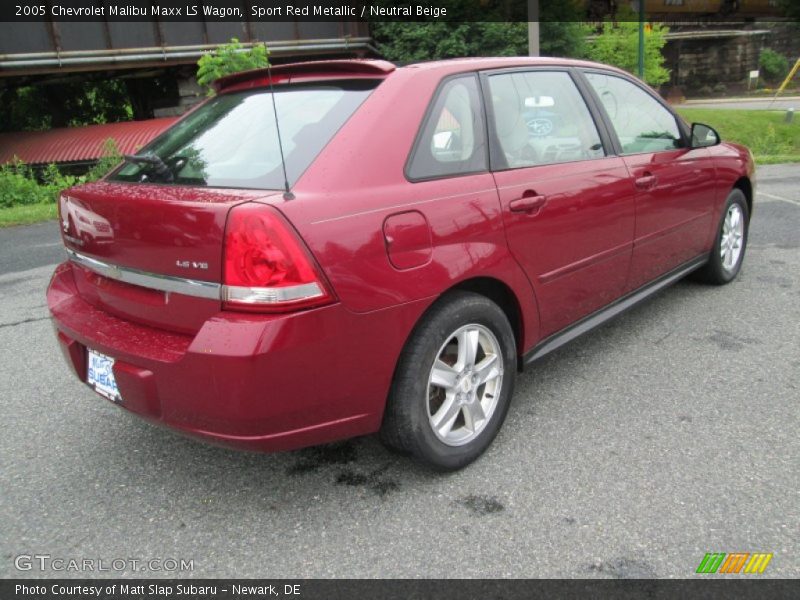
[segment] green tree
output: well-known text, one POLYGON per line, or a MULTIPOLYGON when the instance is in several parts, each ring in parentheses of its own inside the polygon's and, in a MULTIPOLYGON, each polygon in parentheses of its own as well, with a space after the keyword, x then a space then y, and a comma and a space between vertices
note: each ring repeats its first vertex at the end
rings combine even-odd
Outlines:
MULTIPOLYGON (((410 22, 374 20, 371 24, 371 31, 378 49, 387 60, 401 63, 469 56, 523 56, 528 54, 527 3, 521 2, 482 0, 481 2, 469 1, 448 5, 448 21, 420 21, 410 22)), ((540 51, 541 55, 583 58, 585 53, 586 37, 592 30, 580 20, 585 12, 579 0, 540 3, 540 51)))
POLYGON ((1 89, 0 94, 0 131, 44 130, 56 127, 77 126, 131 120, 133 116, 133 110, 124 81, 111 79, 100 81, 69 81, 51 85, 40 85, 1 89))
MULTIPOLYGON (((638 68, 639 23, 637 19, 620 11, 617 16, 618 20, 614 22, 607 20, 603 23, 602 31, 590 43, 588 49, 588 57, 595 61, 613 65, 635 74, 638 68)), ((658 23, 654 23, 645 30, 644 73, 643 80, 654 87, 669 81, 670 71, 664 67, 665 58, 661 52, 667 41, 665 36, 669 28, 658 23)))
POLYGON ((540 2, 540 54, 544 56, 583 58, 587 57, 587 38, 592 32, 591 26, 583 22, 586 14, 585 3, 578 0, 563 0, 559 2, 540 2))
POLYGON ((373 37, 381 54, 388 60, 401 63, 469 56, 511 56, 527 54, 527 29, 525 23, 491 22, 374 22, 371 27, 373 37))
POLYGON ((268 57, 269 53, 266 44, 258 44, 246 49, 237 38, 232 38, 230 43, 221 45, 213 51, 204 53, 198 61, 197 80, 198 84, 207 88, 209 96, 213 94, 213 90, 211 86, 215 80, 230 74, 253 69, 265 67, 269 65, 268 57))

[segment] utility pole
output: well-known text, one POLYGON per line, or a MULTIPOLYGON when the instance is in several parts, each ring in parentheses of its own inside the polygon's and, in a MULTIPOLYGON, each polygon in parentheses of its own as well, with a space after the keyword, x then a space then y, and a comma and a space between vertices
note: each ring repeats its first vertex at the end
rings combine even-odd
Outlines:
POLYGON ((644 54, 645 44, 644 37, 645 15, 645 0, 638 0, 639 21, 638 40, 638 75, 641 80, 644 76, 644 54))
POLYGON ((539 0, 528 0, 528 56, 539 56, 540 52, 540 34, 539 11, 539 0))

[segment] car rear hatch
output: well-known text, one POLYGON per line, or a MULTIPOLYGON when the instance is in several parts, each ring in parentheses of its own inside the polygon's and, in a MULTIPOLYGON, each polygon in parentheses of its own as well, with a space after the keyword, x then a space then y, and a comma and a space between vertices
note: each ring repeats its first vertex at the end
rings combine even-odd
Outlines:
POLYGON ((177 122, 100 183, 75 188, 62 195, 60 209, 63 237, 72 261, 77 264, 76 279, 81 296, 99 308, 132 321, 191 334, 221 308, 239 310, 295 308, 331 298, 302 245, 293 239, 293 231, 276 213, 242 209, 243 219, 228 219, 234 206, 259 199, 259 204, 284 203, 283 190, 294 185, 325 146, 394 66, 378 61, 328 61, 243 73, 223 79, 215 96, 177 122), (225 265, 226 226, 236 225, 233 237, 234 258, 240 263, 225 265), (229 266, 236 286, 222 286, 229 266), (280 255, 285 264, 268 264, 280 255))
POLYGON ((62 236, 70 259, 76 267, 74 271, 78 291, 87 302, 112 314, 139 323, 187 333, 196 332, 207 319, 220 310, 221 303, 219 289, 222 273, 223 247, 226 218, 231 207, 251 200, 268 198, 276 193, 235 190, 201 189, 173 186, 101 182, 69 190, 61 195, 59 208, 62 236))

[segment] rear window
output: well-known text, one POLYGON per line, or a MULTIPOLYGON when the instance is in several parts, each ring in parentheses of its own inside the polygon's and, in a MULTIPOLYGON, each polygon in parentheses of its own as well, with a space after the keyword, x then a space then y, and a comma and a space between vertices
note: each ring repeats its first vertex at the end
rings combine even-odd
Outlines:
MULTIPOLYGON (((265 189, 283 189, 284 180, 272 101, 272 94, 268 88, 218 95, 166 131, 140 151, 137 156, 157 156, 161 164, 128 161, 109 178, 115 181, 138 182, 199 186, 265 189)), ((377 85, 377 80, 362 80, 352 82, 275 86, 274 95, 289 184, 293 185, 337 132, 377 85)))

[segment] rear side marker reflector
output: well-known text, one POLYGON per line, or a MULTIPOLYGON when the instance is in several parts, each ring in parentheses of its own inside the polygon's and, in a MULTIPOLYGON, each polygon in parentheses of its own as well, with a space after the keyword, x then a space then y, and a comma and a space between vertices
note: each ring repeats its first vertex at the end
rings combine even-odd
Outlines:
POLYGON ((222 286, 222 300, 226 302, 234 302, 258 304, 272 304, 305 301, 327 296, 316 282, 286 287, 268 288, 229 286, 222 286))

